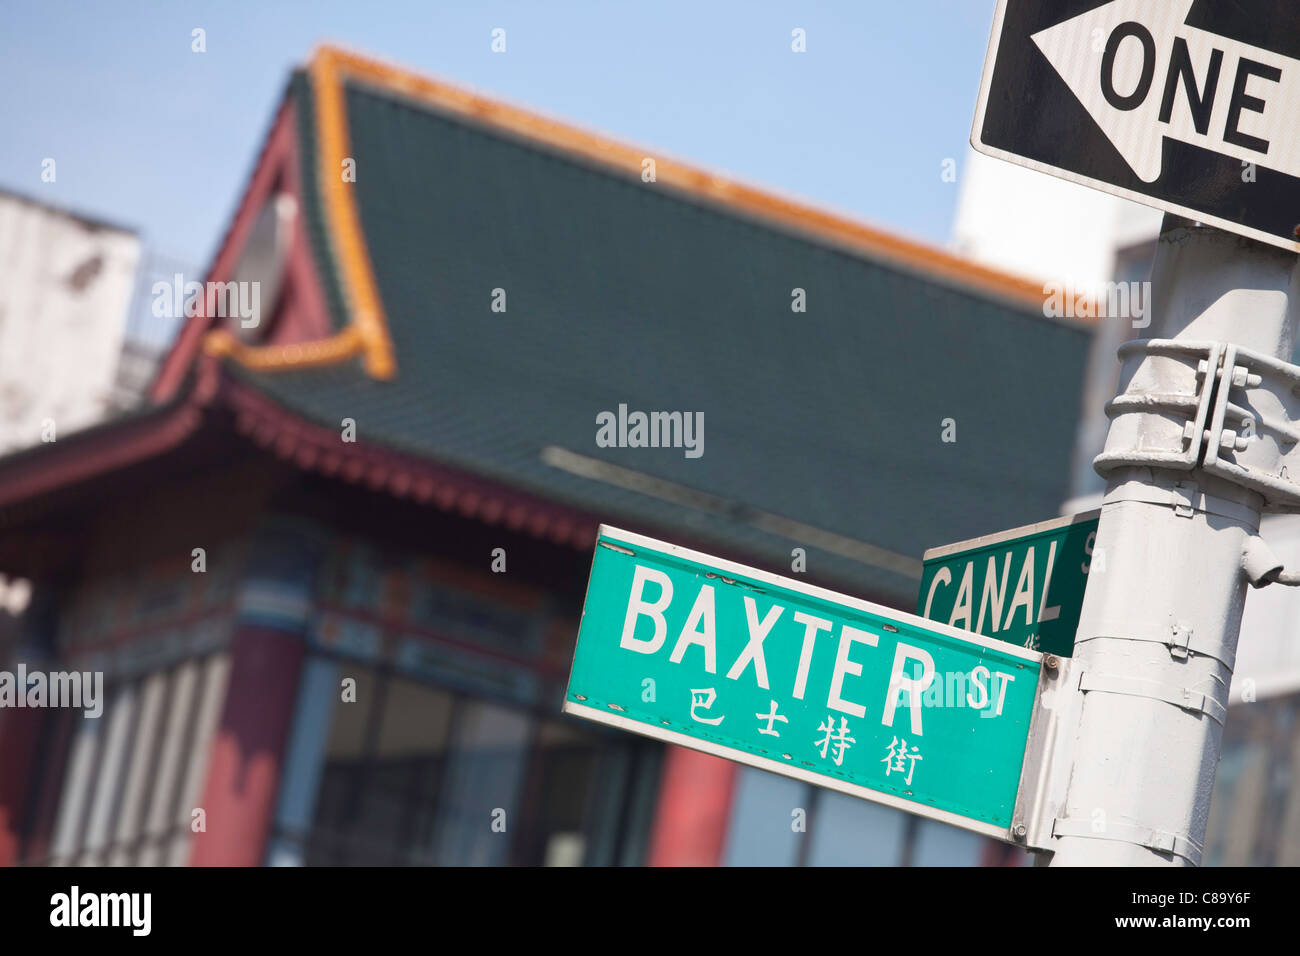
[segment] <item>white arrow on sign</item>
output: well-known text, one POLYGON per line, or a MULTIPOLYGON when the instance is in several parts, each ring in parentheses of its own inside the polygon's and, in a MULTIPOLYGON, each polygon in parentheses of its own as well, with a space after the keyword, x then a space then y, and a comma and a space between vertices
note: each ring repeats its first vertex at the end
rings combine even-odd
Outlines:
POLYGON ((1036 34, 1031 38, 1139 178, 1151 183, 1161 176, 1163 140, 1168 137, 1300 178, 1300 61, 1185 25, 1194 0, 1114 0, 1036 34))

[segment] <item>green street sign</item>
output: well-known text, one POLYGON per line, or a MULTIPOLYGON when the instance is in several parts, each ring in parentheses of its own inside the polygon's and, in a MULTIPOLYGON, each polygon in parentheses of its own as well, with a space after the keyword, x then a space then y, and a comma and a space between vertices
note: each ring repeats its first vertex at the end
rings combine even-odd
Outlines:
POLYGON ((765 769, 1009 841, 1030 729, 1037 710, 1044 656, 895 610, 602 525, 598 539, 563 710, 568 713, 765 769))
POLYGON ((1092 564, 1099 512, 1094 510, 925 551, 917 615, 1047 654, 1071 657, 1088 575, 1092 564))

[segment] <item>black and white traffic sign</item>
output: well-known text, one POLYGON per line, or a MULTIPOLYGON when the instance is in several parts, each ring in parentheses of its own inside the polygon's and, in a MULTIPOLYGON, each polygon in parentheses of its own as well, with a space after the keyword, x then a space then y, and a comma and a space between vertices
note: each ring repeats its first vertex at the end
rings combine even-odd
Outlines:
POLYGON ((980 152, 1300 252, 1300 0, 999 0, 971 141, 980 152))

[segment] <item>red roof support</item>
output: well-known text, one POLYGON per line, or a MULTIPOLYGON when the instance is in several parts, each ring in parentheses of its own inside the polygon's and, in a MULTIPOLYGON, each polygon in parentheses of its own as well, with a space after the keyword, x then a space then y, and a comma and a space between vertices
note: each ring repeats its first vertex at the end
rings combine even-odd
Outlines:
POLYGON ((666 750, 656 815, 647 862, 652 866, 716 866, 722 864, 738 764, 718 757, 676 746, 669 746, 666 750))

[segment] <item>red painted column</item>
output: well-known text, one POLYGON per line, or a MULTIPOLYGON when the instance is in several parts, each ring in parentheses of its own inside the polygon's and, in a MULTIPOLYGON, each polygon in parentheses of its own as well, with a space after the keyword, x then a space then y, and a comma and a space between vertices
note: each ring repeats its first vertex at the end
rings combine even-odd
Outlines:
POLYGON ((22 823, 26 800, 35 770, 37 750, 46 711, 42 709, 25 709, 6 709, 0 716, 0 866, 10 866, 17 863, 21 839, 19 828, 22 823))
POLYGON ((670 745, 666 751, 656 815, 647 862, 652 866, 718 866, 722 861, 738 765, 730 761, 685 748, 670 745))
POLYGON ((1022 847, 1004 843, 986 837, 981 850, 979 866, 984 867, 1014 867, 1032 865, 1028 862, 1028 855, 1022 847))
POLYGON ((200 805, 206 812, 206 831, 195 834, 190 865, 253 866, 262 864, 280 785, 282 764, 292 722, 305 650, 302 635, 246 624, 241 626, 232 640, 231 665, 227 694, 212 748, 200 805))

